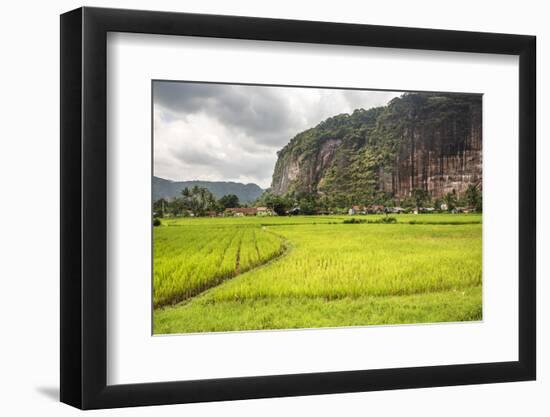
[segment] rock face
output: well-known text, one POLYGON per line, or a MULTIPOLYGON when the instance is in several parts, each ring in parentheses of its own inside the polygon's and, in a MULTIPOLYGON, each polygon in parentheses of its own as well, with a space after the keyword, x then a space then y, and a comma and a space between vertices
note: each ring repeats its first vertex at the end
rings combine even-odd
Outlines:
MULTIPOLYGON (((439 114, 435 109, 419 115, 419 123, 411 122, 409 126, 403 130, 403 139, 395 160, 395 168, 391 177, 391 192, 399 197, 410 195, 411 189, 422 189, 427 191, 433 196, 438 197, 454 190, 460 194, 471 184, 480 184, 482 180, 482 140, 481 97, 477 100, 467 106, 462 102, 455 106, 450 114, 446 114, 442 119, 438 119, 439 114)), ((390 185, 385 181, 384 188, 390 185)))
POLYGON ((285 162, 283 158, 279 157, 275 170, 272 187, 275 194, 285 194, 291 189, 298 188, 308 193, 316 192, 318 184, 323 178, 325 172, 331 165, 335 154, 342 142, 342 139, 328 139, 322 142, 314 155, 305 154, 295 158, 290 158, 285 162))
POLYGON ((279 153, 272 180, 272 191, 278 195, 305 193, 353 198, 356 202, 373 201, 382 196, 398 199, 409 197, 414 189, 426 190, 433 198, 441 197, 450 192, 461 194, 470 185, 482 186, 482 96, 475 94, 428 93, 408 93, 391 101, 387 106, 368 110, 358 109, 350 115, 344 114, 327 119, 314 128, 304 131, 291 140, 279 153))

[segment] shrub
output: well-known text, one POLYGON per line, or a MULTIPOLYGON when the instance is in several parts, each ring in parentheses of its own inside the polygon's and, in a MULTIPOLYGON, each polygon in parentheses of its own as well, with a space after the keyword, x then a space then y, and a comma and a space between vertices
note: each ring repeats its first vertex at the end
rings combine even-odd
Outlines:
POLYGON ((154 218, 153 221, 153 226, 160 226, 161 224, 161 220, 158 218, 154 218))
POLYGON ((362 219, 352 218, 348 219, 343 220, 343 224, 354 224, 365 223, 366 221, 362 219))
POLYGON ((397 223, 397 219, 394 217, 383 217, 373 220, 368 220, 367 223, 372 224, 395 224, 397 223))
POLYGON ((343 224, 358 224, 362 223, 375 224, 393 224, 397 223, 397 219, 394 217, 381 217, 381 218, 370 220, 354 218, 351 218, 343 220, 343 224))

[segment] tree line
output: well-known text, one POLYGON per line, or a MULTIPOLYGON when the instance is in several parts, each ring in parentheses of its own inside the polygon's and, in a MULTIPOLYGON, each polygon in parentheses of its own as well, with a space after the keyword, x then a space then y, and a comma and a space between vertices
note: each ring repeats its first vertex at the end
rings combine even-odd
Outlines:
POLYGON ((211 212, 222 213, 226 208, 241 207, 238 196, 234 194, 225 195, 218 199, 205 187, 195 186, 191 188, 185 187, 181 192, 179 196, 169 200, 162 198, 153 203, 153 211, 155 216, 159 217, 163 217, 167 215, 176 216, 187 216, 191 215, 198 216, 205 216, 211 212))
POLYGON ((427 191, 419 189, 413 189, 410 196, 401 200, 396 200, 390 195, 379 195, 374 199, 365 199, 357 202, 353 197, 344 194, 322 195, 303 193, 294 193, 282 196, 274 194, 269 188, 251 205, 241 204, 238 197, 233 194, 225 195, 218 199, 206 188, 197 186, 190 188, 184 188, 179 196, 170 200, 160 199, 153 203, 154 217, 176 216, 203 216, 222 213, 228 208, 249 207, 266 207, 278 215, 297 214, 309 215, 318 214, 346 214, 352 205, 379 205, 390 208, 398 206, 408 210, 430 207, 440 211, 443 206, 448 212, 462 207, 482 212, 482 193, 478 186, 471 185, 460 195, 454 190, 441 198, 432 198, 427 191))
POLYGON ((395 199, 390 193, 381 193, 363 198, 357 198, 356 196, 339 193, 329 195, 301 193, 290 193, 284 196, 274 195, 269 189, 258 199, 254 205, 259 206, 265 206, 271 209, 279 215, 298 213, 307 215, 312 214, 347 214, 350 207, 355 205, 364 206, 381 206, 389 208, 398 207, 409 210, 431 207, 439 211, 452 211, 458 208, 465 208, 479 212, 482 212, 482 193, 477 185, 469 185, 465 191, 460 195, 454 190, 441 198, 433 198, 428 191, 420 189, 413 189, 409 197, 399 200, 395 199), (442 206, 447 208, 442 210, 442 206))

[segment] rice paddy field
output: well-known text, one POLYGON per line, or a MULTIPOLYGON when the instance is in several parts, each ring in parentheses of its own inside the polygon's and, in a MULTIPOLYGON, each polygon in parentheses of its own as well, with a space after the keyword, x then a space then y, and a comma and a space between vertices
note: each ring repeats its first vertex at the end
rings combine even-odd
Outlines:
POLYGON ((362 223, 348 224, 350 216, 318 216, 199 218, 164 219, 161 226, 154 228, 153 334, 306 328, 470 321, 482 319, 482 215, 470 214, 433 214, 411 215, 394 215, 398 222, 391 224, 375 223, 385 216, 368 215, 355 217, 362 223))

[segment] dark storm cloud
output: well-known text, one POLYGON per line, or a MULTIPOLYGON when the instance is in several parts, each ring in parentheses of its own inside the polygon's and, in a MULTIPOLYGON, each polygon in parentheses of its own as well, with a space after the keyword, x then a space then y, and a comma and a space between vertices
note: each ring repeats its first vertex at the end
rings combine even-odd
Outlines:
POLYGON ((289 113, 287 102, 277 91, 277 87, 265 87, 213 84, 186 83, 176 82, 156 82, 154 88, 154 102, 170 112, 182 115, 189 115, 204 112, 221 123, 244 130, 247 134, 256 138, 257 142, 272 145, 276 144, 283 145, 289 129, 299 123, 294 114, 289 113))

